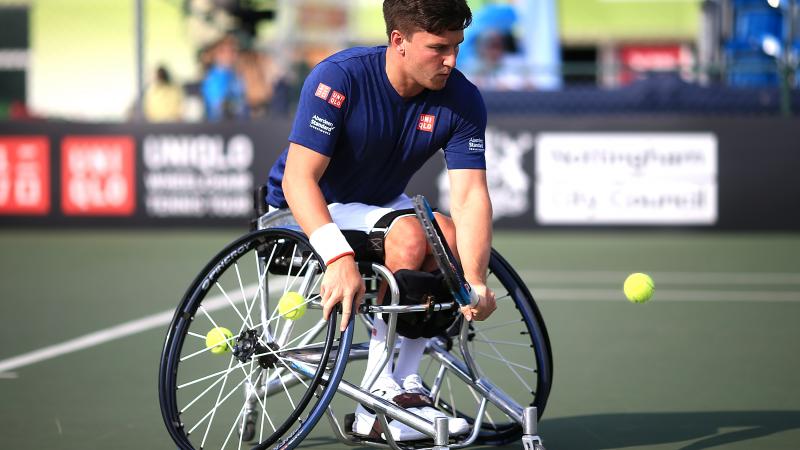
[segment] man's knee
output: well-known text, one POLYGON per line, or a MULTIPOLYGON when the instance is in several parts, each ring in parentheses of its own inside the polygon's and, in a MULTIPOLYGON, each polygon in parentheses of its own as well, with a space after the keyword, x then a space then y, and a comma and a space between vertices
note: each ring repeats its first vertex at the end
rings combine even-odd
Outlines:
POLYGON ((385 249, 387 265, 391 262, 403 266, 394 269, 404 268, 417 269, 422 265, 427 253, 427 241, 423 231, 415 216, 408 216, 399 218, 394 222, 386 236, 385 243, 385 249))
POLYGON ((453 254, 458 259, 458 255, 456 243, 456 229, 454 224, 451 218, 443 214, 436 212, 435 216, 443 235, 453 254))

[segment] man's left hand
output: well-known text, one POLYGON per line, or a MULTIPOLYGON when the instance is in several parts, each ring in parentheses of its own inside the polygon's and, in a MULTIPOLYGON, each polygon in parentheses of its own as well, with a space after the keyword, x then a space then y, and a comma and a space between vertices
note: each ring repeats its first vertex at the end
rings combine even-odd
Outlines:
POLYGON ((486 286, 481 284, 476 284, 471 286, 479 296, 479 302, 474 307, 466 306, 461 307, 461 311, 465 318, 470 321, 475 320, 482 321, 487 319, 496 309, 496 302, 494 292, 486 286))

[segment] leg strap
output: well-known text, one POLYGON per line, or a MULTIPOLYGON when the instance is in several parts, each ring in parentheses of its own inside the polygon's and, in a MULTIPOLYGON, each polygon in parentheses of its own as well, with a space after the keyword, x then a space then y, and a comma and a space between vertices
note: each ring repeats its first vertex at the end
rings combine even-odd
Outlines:
POLYGON ((409 216, 414 216, 415 212, 413 208, 409 208, 392 211, 381 217, 375 224, 368 234, 369 249, 374 255, 378 261, 385 261, 385 239, 393 223, 399 218, 409 216))

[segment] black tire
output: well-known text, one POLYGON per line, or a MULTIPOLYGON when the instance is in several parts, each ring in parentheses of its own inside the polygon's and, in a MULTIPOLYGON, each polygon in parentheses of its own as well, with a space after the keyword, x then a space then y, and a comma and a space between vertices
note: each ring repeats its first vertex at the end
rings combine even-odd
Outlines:
MULTIPOLYGON (((530 292, 519 276, 510 265, 496 250, 492 249, 489 270, 488 286, 496 293, 498 309, 487 321, 470 323, 469 345, 471 353, 481 371, 494 384, 499 387, 522 406, 537 406, 539 417, 544 413, 551 387, 553 367, 550 342, 542 316, 530 292), (511 310, 509 302, 513 302, 515 309, 511 310)), ((456 377, 445 372, 441 390, 435 399, 436 405, 442 411, 462 417, 473 423, 478 403, 473 392, 456 377)), ((491 421, 484 420, 476 444, 487 445, 503 445, 519 440, 522 435, 521 425, 491 405, 487 410, 492 417, 491 421)), ((427 355, 421 364, 420 371, 426 385, 432 385, 439 365, 427 355)), ((448 344, 453 346, 452 353, 457 353, 458 340, 453 337, 448 344)))
POLYGON ((208 263, 187 291, 170 325, 163 349, 159 373, 159 396, 164 423, 175 443, 183 450, 206 448, 246 448, 244 443, 253 437, 254 450, 266 448, 287 437, 296 437, 283 448, 294 448, 313 427, 327 406, 342 376, 352 340, 353 322, 337 340, 338 313, 333 313, 326 322, 321 319, 322 309, 308 307, 308 303, 318 298, 318 284, 324 272, 324 265, 302 234, 285 229, 270 229, 252 232, 233 242, 208 263), (303 280, 307 280, 306 311, 291 321, 277 313, 277 299, 287 291, 302 290, 303 280), (203 339, 211 330, 237 324, 232 328, 227 349, 219 354, 210 351, 203 339), (266 380, 270 380, 262 395, 255 393, 266 380), (269 308, 261 313, 263 298, 269 298, 269 308), (304 342, 308 335, 313 342, 304 342), (339 352, 330 353, 335 346, 339 352))

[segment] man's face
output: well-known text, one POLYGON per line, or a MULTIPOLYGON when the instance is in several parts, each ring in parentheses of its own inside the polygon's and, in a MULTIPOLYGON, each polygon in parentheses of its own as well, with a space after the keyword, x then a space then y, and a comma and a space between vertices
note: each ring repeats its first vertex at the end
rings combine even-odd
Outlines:
POLYGON ((405 51, 405 65, 406 73, 420 85, 431 90, 439 90, 444 88, 451 72, 455 67, 459 44, 463 41, 464 30, 446 31, 440 34, 434 34, 423 31, 417 31, 404 39, 405 51))

